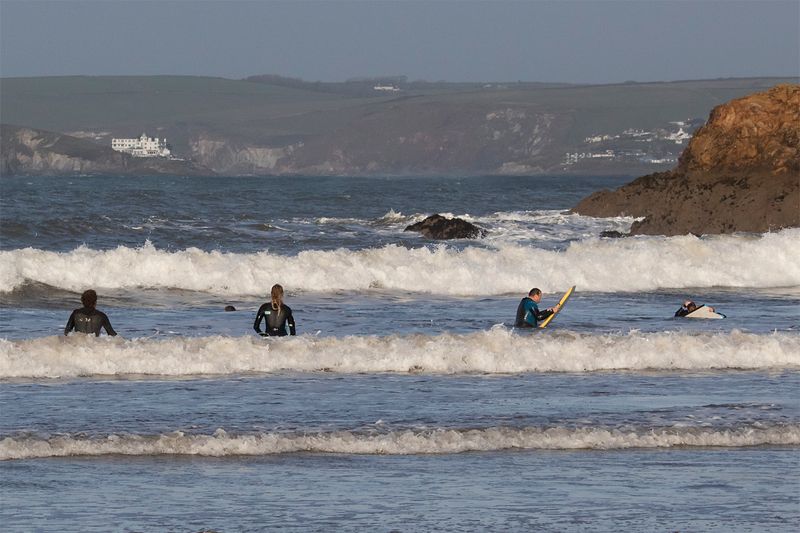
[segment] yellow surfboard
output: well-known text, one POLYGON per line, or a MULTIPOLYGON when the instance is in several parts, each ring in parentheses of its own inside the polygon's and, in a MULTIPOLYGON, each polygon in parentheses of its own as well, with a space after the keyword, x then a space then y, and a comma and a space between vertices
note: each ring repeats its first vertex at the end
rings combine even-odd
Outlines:
POLYGON ((559 302, 559 310, 555 312, 549 316, 540 324, 539 323, 539 328, 545 328, 562 309, 564 305, 574 291, 576 286, 572 286, 571 288, 566 291, 559 302))

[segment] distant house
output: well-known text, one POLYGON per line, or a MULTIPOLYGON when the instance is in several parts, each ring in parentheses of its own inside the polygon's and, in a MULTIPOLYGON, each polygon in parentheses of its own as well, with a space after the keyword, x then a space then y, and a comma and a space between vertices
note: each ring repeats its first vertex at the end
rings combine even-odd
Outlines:
POLYGON ((162 139, 148 137, 145 132, 138 138, 112 138, 112 149, 120 152, 127 153, 135 157, 168 157, 172 154, 167 143, 166 138, 162 139))
POLYGON ((377 91, 392 92, 399 92, 400 90, 399 88, 392 85, 377 85, 373 87, 373 90, 377 91))

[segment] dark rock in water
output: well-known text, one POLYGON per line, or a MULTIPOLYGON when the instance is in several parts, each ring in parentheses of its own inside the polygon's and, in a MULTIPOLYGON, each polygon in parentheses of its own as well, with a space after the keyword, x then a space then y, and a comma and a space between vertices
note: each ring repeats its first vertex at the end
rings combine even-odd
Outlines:
POLYGON ((236 309, 235 307, 231 305, 227 305, 226 307, 225 305, 224 311, 229 312, 236 311, 236 309))
POLYGON ((434 214, 419 222, 406 227, 404 231, 416 231, 421 233, 426 237, 432 239, 459 239, 480 238, 485 236, 487 232, 483 229, 462 219, 458 218, 448 219, 438 214, 434 214))
POLYGON ((615 230, 605 230, 607 231, 602 231, 600 234, 601 237, 612 238, 621 238, 626 237, 629 235, 615 230))

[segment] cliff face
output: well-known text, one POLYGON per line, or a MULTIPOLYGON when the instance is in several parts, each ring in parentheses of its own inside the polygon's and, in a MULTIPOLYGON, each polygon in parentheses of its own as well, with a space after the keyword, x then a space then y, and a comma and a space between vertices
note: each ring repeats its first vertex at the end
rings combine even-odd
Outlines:
POLYGON ((656 234, 673 235, 691 233, 761 232, 800 225, 800 85, 779 85, 763 93, 754 94, 716 107, 711 113, 708 121, 693 137, 674 170, 642 177, 614 191, 602 191, 585 198, 572 210, 580 214, 603 217, 624 215, 646 217, 632 226, 630 234, 656 234))
POLYGON ((319 175, 427 174, 528 174, 540 172, 560 164, 563 155, 551 149, 553 141, 566 126, 570 117, 543 112, 532 105, 504 105, 413 102, 404 101, 400 104, 368 108, 334 130, 275 147, 232 141, 209 133, 197 135, 189 141, 193 159, 223 174, 296 174, 319 175))
POLYGON ((145 175, 171 174, 178 175, 213 175, 212 171, 191 162, 158 158, 135 158, 90 141, 58 133, 4 124, 0 126, 0 176, 25 175, 79 175, 96 174, 119 175, 145 175))

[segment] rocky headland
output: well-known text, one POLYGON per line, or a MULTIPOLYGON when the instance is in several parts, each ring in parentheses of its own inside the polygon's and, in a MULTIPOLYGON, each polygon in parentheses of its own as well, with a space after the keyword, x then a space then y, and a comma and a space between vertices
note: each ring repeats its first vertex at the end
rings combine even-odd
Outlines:
POLYGON ((213 175, 214 171, 190 161, 161 158, 137 158, 114 150, 107 146, 102 146, 88 140, 64 134, 25 127, 4 124, 0 126, 0 176, 19 175, 184 175, 188 176, 205 175, 213 175))
POLYGON ((583 215, 603 217, 620 216, 645 217, 632 225, 631 234, 658 234, 662 235, 731 233, 736 232, 762 232, 800 226, 800 85, 783 84, 766 91, 730 101, 713 109, 706 124, 698 130, 680 157, 677 167, 670 171, 646 175, 614 191, 599 191, 581 201, 572 211, 583 215))

